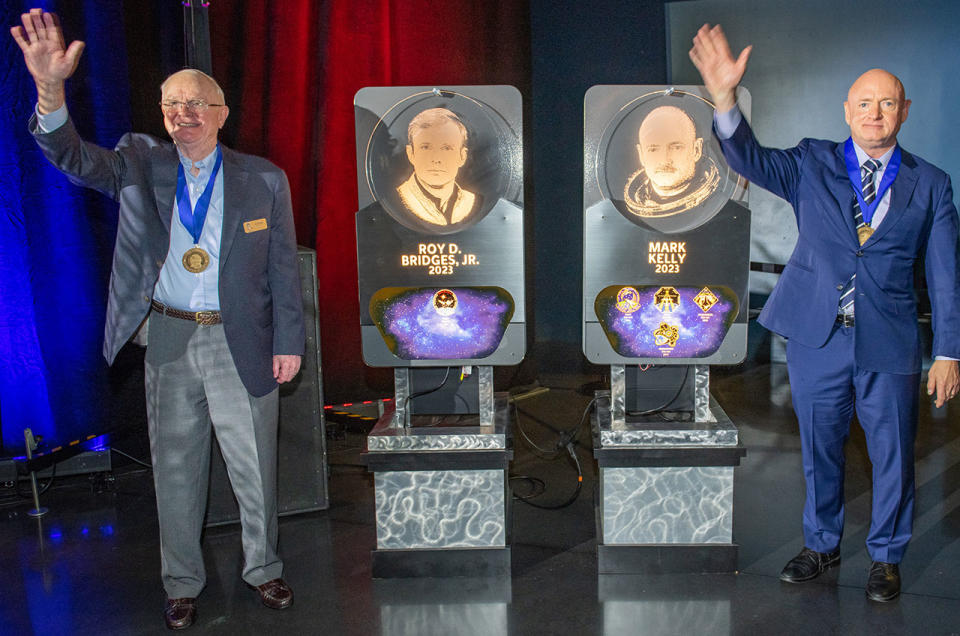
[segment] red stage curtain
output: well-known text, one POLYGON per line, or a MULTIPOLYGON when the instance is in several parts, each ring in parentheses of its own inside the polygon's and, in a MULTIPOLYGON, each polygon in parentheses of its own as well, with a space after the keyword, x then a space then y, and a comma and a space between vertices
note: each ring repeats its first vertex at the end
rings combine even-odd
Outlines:
POLYGON ((330 1, 290 0, 283 2, 212 2, 210 17, 214 74, 223 82, 231 109, 226 138, 238 149, 270 158, 287 172, 291 184, 299 243, 315 247, 318 253, 322 351, 327 402, 357 398, 372 383, 361 358, 354 216, 357 206, 353 95, 365 86, 513 84, 529 98, 529 15, 527 2, 479 3, 469 0, 334 0, 330 1))

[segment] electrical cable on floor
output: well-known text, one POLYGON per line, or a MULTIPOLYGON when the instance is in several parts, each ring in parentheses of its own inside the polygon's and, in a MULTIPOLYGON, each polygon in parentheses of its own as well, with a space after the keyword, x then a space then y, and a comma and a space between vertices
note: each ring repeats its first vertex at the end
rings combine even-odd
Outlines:
MULTIPOLYGON (((559 432, 554 451, 543 448, 533 442, 523 429, 520 417, 521 410, 517 407, 515 402, 511 399, 516 417, 516 427, 525 441, 532 449, 536 449, 535 455, 543 459, 552 460, 561 456, 564 450, 573 461, 577 472, 577 484, 575 490, 566 500, 559 504, 551 505, 538 504, 530 499, 543 494, 546 490, 545 483, 542 492, 521 496, 513 496, 518 500, 538 509, 551 510, 563 509, 575 502, 581 492, 583 480, 583 472, 576 452, 575 445, 585 422, 597 399, 593 397, 587 405, 576 427, 559 432)), ((514 479, 524 479, 535 483, 533 478, 523 475, 510 478, 514 479)), ((542 480, 536 479, 536 482, 543 483, 542 480)), ((527 417, 532 417, 526 413, 527 417)))
POLYGON ((523 429, 520 418, 521 414, 532 420, 552 429, 558 436, 562 440, 568 438, 575 443, 578 441, 580 433, 591 408, 597 400, 594 398, 589 401, 577 426, 567 431, 557 431, 541 420, 517 406, 513 399, 510 400, 514 407, 517 425, 516 427, 527 444, 541 453, 540 458, 551 460, 563 455, 561 451, 564 444, 561 440, 555 446, 556 451, 542 448, 533 442, 523 429))
POLYGON ((565 447, 566 451, 573 460, 577 471, 577 483, 574 491, 567 500, 559 504, 553 505, 547 505, 539 504, 527 498, 518 498, 521 502, 536 508, 546 510, 558 510, 569 506, 575 502, 579 495, 582 489, 583 477, 581 466, 571 441, 565 447))
POLYGON ((508 478, 511 482, 516 480, 529 482, 531 485, 531 493, 524 495, 520 495, 514 494, 513 497, 519 500, 524 500, 541 495, 545 492, 546 488, 545 482, 541 479, 526 475, 515 475, 508 478))
POLYGON ((127 458, 140 465, 152 470, 152 465, 116 448, 110 447, 111 452, 114 452, 122 456, 127 458))
POLYGON ((690 369, 690 365, 688 365, 685 370, 683 379, 680 384, 676 392, 671 399, 662 405, 653 409, 642 411, 627 411, 626 415, 633 416, 638 416, 659 415, 664 411, 678 399, 682 393, 683 389, 686 385, 690 369))
POLYGON ((521 423, 520 415, 521 411, 516 404, 511 402, 515 413, 516 428, 530 449, 534 451, 534 455, 542 459, 553 460, 559 456, 559 451, 542 448, 534 442, 525 432, 521 423))

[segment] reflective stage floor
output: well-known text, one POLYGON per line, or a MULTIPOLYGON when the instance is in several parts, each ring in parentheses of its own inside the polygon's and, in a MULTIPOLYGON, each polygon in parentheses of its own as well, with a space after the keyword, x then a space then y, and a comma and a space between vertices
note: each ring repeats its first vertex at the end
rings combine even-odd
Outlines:
MULTIPOLYGON (((365 437, 357 431, 329 441, 330 510, 286 517, 280 522, 280 552, 286 563, 284 576, 297 593, 293 607, 282 612, 266 609, 240 579, 240 538, 234 525, 207 530, 204 546, 209 583, 199 599, 198 620, 189 633, 220 634, 452 635, 537 634, 960 634, 960 403, 937 410, 923 401, 917 447, 917 498, 914 537, 902 567, 904 591, 900 600, 883 605, 866 600, 863 589, 870 561, 864 547, 870 508, 870 470, 862 434, 854 423, 847 449, 847 524, 841 566, 802 586, 779 582, 778 571, 802 546, 799 517, 804 493, 796 432, 784 366, 773 364, 714 371, 710 388, 738 428, 748 452, 735 474, 733 538, 740 545, 739 572, 719 575, 597 576, 593 494, 596 472, 587 429, 580 432, 578 454, 585 473, 582 492, 572 505, 559 510, 540 510, 514 500, 511 579, 418 579, 375 581, 370 577, 370 551, 375 545, 373 485, 358 456, 365 437)), ((6 488, 0 494, 0 634, 162 634, 164 594, 159 579, 158 542, 152 480, 149 471, 116 458, 113 484, 78 476, 57 480, 42 501, 51 511, 38 522, 25 514, 32 505, 6 488)), ((551 390, 518 402, 523 430, 544 447, 556 443, 557 430, 575 427, 590 399, 579 388, 600 376, 540 377, 551 390)), ((565 455, 551 462, 534 455, 515 432, 516 457, 510 473, 542 480, 545 491, 533 500, 545 505, 564 502, 576 486, 576 470, 565 455)), ((514 480, 515 493, 526 493, 536 481, 514 480)))

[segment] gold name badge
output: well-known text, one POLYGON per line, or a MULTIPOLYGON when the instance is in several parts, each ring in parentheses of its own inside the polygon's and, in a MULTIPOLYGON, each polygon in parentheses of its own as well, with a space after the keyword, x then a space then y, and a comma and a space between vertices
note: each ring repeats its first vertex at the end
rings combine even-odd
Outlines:
POLYGON ((267 222, 265 218, 258 219, 246 222, 243 225, 245 233, 250 233, 266 229, 268 228, 267 222))

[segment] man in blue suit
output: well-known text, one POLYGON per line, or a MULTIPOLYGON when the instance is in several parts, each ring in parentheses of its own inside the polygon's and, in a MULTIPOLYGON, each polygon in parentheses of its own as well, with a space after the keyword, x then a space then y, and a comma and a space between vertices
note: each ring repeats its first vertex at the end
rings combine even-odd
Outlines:
POLYGON ((715 131, 727 161, 737 173, 793 204, 800 235, 793 253, 759 320, 765 327, 787 338, 787 364, 800 432, 807 493, 803 514, 804 549, 781 571, 781 580, 795 583, 810 580, 840 561, 839 547, 843 526, 844 445, 854 411, 864 431, 873 468, 873 507, 867 547, 873 561, 865 590, 870 600, 889 601, 900 595, 899 565, 911 536, 914 498, 914 445, 922 358, 920 349, 913 273, 915 263, 922 257, 933 311, 934 361, 928 373, 927 391, 939 407, 956 395, 960 384, 960 259, 958 255, 958 219, 949 178, 944 172, 902 149, 895 138, 911 107, 900 80, 880 68, 867 71, 852 84, 843 108, 852 137, 844 143, 804 138, 795 148, 784 150, 761 147, 736 106, 735 91, 745 71, 751 47, 734 58, 720 26, 702 26, 689 53, 715 103, 715 131))
POLYGON ((281 577, 283 564, 277 553, 277 437, 279 386, 297 375, 304 348, 304 330, 290 192, 285 173, 267 160, 236 152, 219 144, 217 136, 229 113, 222 90, 212 78, 192 68, 173 74, 161 86, 160 111, 172 144, 144 134, 127 134, 112 151, 81 140, 66 110, 64 83, 75 71, 84 43, 75 41, 66 47, 55 15, 33 8, 11 32, 37 85, 38 103, 29 126, 46 157, 73 181, 119 200, 119 216, 105 323, 104 354, 109 363, 134 335, 148 333, 145 372, 148 424, 160 530, 161 574, 167 597, 164 616, 168 629, 188 628, 196 618, 196 599, 206 582, 200 543, 207 497, 212 428, 215 432, 239 507, 244 557, 243 580, 258 591, 261 602, 274 610, 292 605, 294 593, 281 577))

